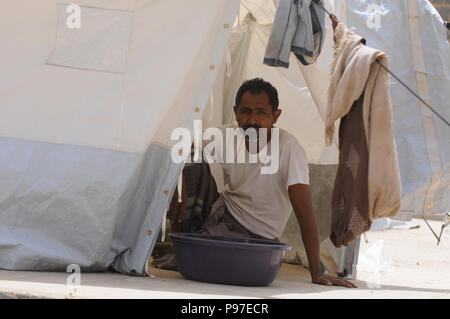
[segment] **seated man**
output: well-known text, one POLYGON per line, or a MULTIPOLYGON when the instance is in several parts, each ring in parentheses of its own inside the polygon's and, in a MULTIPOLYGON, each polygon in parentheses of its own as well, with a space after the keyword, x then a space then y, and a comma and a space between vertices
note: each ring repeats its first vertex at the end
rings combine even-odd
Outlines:
MULTIPOLYGON (((295 137, 284 130, 273 127, 281 114, 277 90, 269 83, 257 78, 244 82, 237 93, 234 110, 238 127, 248 132, 251 127, 256 135, 245 136, 245 150, 246 157, 266 150, 268 155, 278 152, 278 161, 276 169, 266 174, 260 170, 268 163, 254 162, 225 161, 229 145, 228 140, 221 157, 224 161, 221 165, 224 173, 225 189, 223 193, 219 194, 208 164, 204 162, 197 164, 186 164, 183 170, 182 202, 178 203, 177 191, 172 199, 168 214, 173 231, 207 233, 220 236, 277 240, 282 234, 293 208, 299 224, 309 263, 313 283, 327 285, 337 285, 351 288, 356 286, 348 281, 340 280, 322 273, 320 266, 319 237, 313 214, 309 182, 308 160, 304 150, 295 137), (250 147, 250 142, 256 142, 256 151, 250 147), (266 129, 266 135, 261 135, 259 128, 266 129)), ((173 266, 177 266, 173 255, 167 254, 167 245, 156 246, 153 254, 155 266, 163 268, 164 263, 168 264, 169 255, 173 266)), ((225 137, 227 129, 234 128, 232 124, 219 127, 225 137)), ((235 161, 238 151, 235 150, 233 155, 235 161)))

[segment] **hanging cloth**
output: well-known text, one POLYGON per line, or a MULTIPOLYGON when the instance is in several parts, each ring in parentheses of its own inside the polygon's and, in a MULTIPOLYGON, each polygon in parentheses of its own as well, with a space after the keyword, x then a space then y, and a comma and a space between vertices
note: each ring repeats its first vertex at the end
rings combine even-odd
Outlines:
POLYGON ((388 65, 387 54, 365 45, 365 40, 340 22, 336 28, 335 35, 334 56, 331 66, 331 73, 326 116, 326 141, 329 146, 333 140, 335 120, 341 119, 339 147, 340 159, 333 195, 332 206, 333 221, 331 239, 336 246, 346 245, 367 230, 372 220, 383 217, 394 217, 400 209, 401 195, 401 186, 397 154, 394 137, 392 109, 389 87, 389 74, 375 61, 380 60, 384 65, 388 65), (367 194, 360 193, 365 189, 367 184, 367 194))
MULTIPOLYGON (((290 54, 291 50, 304 66, 314 63, 317 59, 321 52, 325 35, 325 12, 311 0, 280 0, 278 3, 276 14, 263 61, 265 65, 288 68, 290 54)), ((319 4, 323 5, 323 0, 318 0, 319 4)))

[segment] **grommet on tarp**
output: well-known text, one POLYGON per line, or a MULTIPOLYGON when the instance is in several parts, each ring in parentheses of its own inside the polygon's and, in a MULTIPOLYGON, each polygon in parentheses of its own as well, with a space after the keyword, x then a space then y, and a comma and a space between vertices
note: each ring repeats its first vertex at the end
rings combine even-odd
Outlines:
POLYGON ((232 62, 231 55, 230 51, 228 47, 226 47, 226 49, 225 54, 227 67, 226 76, 229 77, 231 76, 232 69, 232 62))

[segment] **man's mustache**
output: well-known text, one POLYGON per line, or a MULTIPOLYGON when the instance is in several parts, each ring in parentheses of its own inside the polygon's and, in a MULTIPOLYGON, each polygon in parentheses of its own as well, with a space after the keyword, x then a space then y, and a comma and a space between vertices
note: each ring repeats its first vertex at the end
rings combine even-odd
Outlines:
POLYGON ((254 128, 256 131, 257 133, 261 127, 257 125, 246 125, 248 126, 243 126, 244 131, 248 130, 250 128, 254 128))

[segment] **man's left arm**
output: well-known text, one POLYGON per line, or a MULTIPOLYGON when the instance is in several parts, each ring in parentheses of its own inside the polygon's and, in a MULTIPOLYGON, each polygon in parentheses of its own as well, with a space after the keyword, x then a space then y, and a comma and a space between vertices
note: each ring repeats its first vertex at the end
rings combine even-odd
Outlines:
POLYGON ((339 279, 323 274, 320 268, 320 242, 318 232, 315 221, 313 211, 310 189, 309 185, 301 184, 296 184, 288 187, 288 191, 291 203, 297 218, 301 230, 302 238, 306 251, 311 274, 312 282, 316 284, 340 286, 351 288, 358 288, 354 284, 348 281, 339 279))

